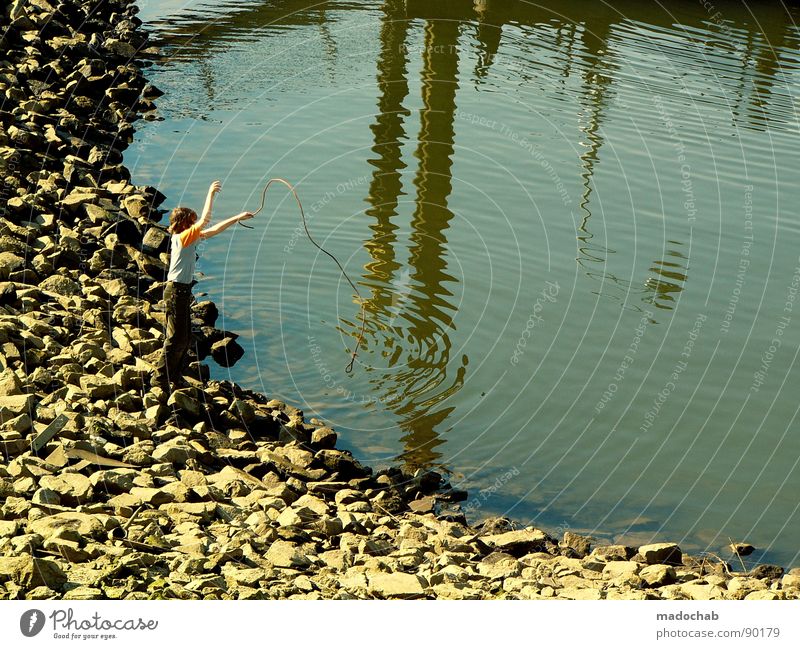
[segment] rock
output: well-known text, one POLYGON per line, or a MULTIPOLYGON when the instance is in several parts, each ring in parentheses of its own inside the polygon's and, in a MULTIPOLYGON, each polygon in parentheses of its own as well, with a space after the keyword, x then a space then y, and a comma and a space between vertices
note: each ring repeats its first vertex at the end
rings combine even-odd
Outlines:
POLYGON ((637 575, 640 570, 640 565, 634 561, 609 561, 603 569, 602 574, 605 578, 627 577, 637 575))
POLYGON ((425 497, 414 500, 408 503, 410 510, 417 513, 424 513, 433 512, 435 507, 436 501, 434 496, 425 496, 425 497))
POLYGON ((302 526, 303 520, 292 507, 288 507, 277 517, 276 521, 281 527, 296 526, 302 526))
POLYGON ((16 557, 0 557, 0 582, 11 581, 27 589, 43 586, 59 591, 67 581, 67 576, 55 561, 41 558, 33 558, 29 554, 16 557))
POLYGON ((63 512, 28 522, 28 531, 44 538, 49 538, 61 534, 65 531, 73 531, 83 537, 102 539, 105 534, 105 527, 99 518, 91 514, 76 512, 63 512))
POLYGON ((241 399, 234 399, 232 402, 229 410, 235 417, 246 425, 251 423, 255 420, 256 414, 255 410, 252 404, 241 399))
POLYGON ((139 499, 141 502, 154 507, 173 502, 176 498, 173 494, 163 489, 140 487, 133 487, 130 491, 131 495, 139 499))
POLYGON ((671 566, 660 564, 655 564, 647 566, 639 571, 639 576, 651 587, 658 587, 674 583, 676 579, 676 570, 671 566))
MULTIPOLYGON (((142 239, 142 249, 149 254, 157 254, 169 252, 169 246, 170 240, 169 235, 163 228, 157 227, 150 227, 145 233, 142 239)), ((202 302, 195 307, 195 311, 202 304, 214 304, 210 302, 202 302)), ((204 323, 213 326, 214 322, 204 323)))
POLYGON ((0 396, 0 422, 5 422, 24 414, 31 415, 36 400, 34 395, 28 394, 20 394, 18 395, 0 396))
POLYGON ((748 575, 756 579, 760 579, 777 580, 781 578, 784 573, 784 569, 780 566, 768 564, 761 564, 752 569, 748 575))
POLYGON ((562 547, 572 548, 580 558, 587 556, 590 552, 592 539, 589 537, 578 535, 568 530, 565 531, 562 543, 562 547))
POLYGON ((328 427, 321 427, 314 430, 311 435, 311 444, 318 448, 324 448, 331 449, 335 447, 337 439, 337 435, 335 431, 328 427))
POLYGON ((78 587, 68 590, 64 595, 63 599, 75 601, 105 599, 105 595, 101 589, 87 586, 78 586, 78 587))
POLYGON ((52 292, 64 296, 82 295, 80 284, 67 277, 58 275, 52 275, 43 280, 39 285, 42 290, 52 292))
POLYGON ((271 545, 265 556, 266 560, 275 567, 289 568, 306 567, 311 563, 307 556, 300 551, 294 544, 281 540, 276 540, 271 545))
POLYGON ((682 553, 678 545, 673 543, 658 543, 646 545, 639 547, 638 553, 643 557, 646 563, 651 564, 659 564, 682 565, 682 553))
POLYGON ((196 451, 190 447, 171 443, 166 443, 158 446, 152 453, 152 459, 157 462, 164 462, 184 466, 188 460, 196 455, 196 451))
POLYGON ((25 264, 25 260, 21 257, 13 253, 6 251, 2 251, 0 254, 0 281, 8 280, 9 276, 14 272, 24 268, 25 264))
POLYGON ((782 598, 779 593, 774 591, 764 590, 757 591, 751 592, 743 598, 749 601, 758 600, 778 600, 782 598))
POLYGON ((211 349, 212 358, 221 366, 226 368, 231 367, 244 355, 244 350, 236 341, 232 336, 227 336, 221 340, 212 344, 211 349))
POLYGON ((739 556, 747 556, 751 554, 755 551, 755 547, 747 543, 734 543, 728 546, 728 548, 731 552, 739 556))
POLYGON ((0 374, 0 397, 5 397, 18 395, 22 395, 22 384, 15 371, 10 368, 5 368, 0 374))
POLYGON ((58 537, 54 537, 45 540, 43 546, 45 550, 56 553, 71 563, 81 563, 86 561, 91 557, 89 553, 80 547, 80 541, 73 539, 66 539, 58 537))
POLYGON ((219 314, 217 307, 212 301, 202 301, 193 306, 193 315, 201 320, 204 326, 210 327, 214 327, 219 314))
POLYGON ((766 583, 760 579, 744 577, 732 577, 727 583, 726 587, 728 591, 738 596, 742 596, 752 591, 767 589, 766 583))
POLYGON ((596 547, 591 553, 591 555, 605 561, 626 561, 635 555, 634 549, 623 545, 608 545, 596 547))
POLYGON ((58 493, 62 504, 70 506, 74 506, 89 502, 93 494, 93 490, 91 482, 88 477, 75 473, 62 473, 58 475, 43 476, 39 482, 40 486, 58 493))
POLYGON ((192 391, 183 389, 172 392, 167 402, 168 406, 178 409, 183 413, 197 419, 201 412, 201 406, 199 402, 194 396, 192 391))
POLYGON ((596 588, 564 588, 556 592, 559 599, 580 600, 598 600, 602 599, 601 591, 596 588))
POLYGON ((345 488, 338 491, 335 495, 334 500, 337 505, 341 506, 365 500, 365 497, 363 493, 359 491, 345 488))
POLYGON ((0 539, 15 536, 18 529, 18 525, 16 521, 6 521, 0 520, 0 539))
POLYGON ((708 584, 688 583, 680 585, 680 589, 688 598, 695 600, 709 600, 724 599, 724 591, 716 585, 708 584))
POLYGON ((39 505, 54 505, 58 506, 61 505, 61 497, 59 493, 51 489, 41 488, 35 491, 31 499, 32 503, 39 505))
POLYGON ((81 387, 91 400, 112 399, 121 391, 120 387, 108 378, 98 375, 83 375, 79 380, 81 387))
POLYGON ((518 576, 521 572, 522 567, 519 561, 514 557, 508 554, 500 552, 494 552, 486 557, 477 565, 477 569, 480 574, 491 579, 504 579, 518 576))
POLYGON ((111 38, 107 38, 104 44, 104 48, 115 55, 128 60, 133 59, 136 55, 137 49, 125 41, 111 38))
POLYGON ((545 533, 540 530, 532 528, 519 530, 485 536, 481 537, 482 541, 492 548, 509 553, 515 556, 522 556, 529 553, 545 549, 547 537, 545 533))
POLYGON ((388 599, 396 598, 407 599, 423 597, 425 593, 426 584, 419 576, 410 574, 400 573, 379 573, 378 572, 368 574, 368 589, 371 594, 378 597, 388 599))

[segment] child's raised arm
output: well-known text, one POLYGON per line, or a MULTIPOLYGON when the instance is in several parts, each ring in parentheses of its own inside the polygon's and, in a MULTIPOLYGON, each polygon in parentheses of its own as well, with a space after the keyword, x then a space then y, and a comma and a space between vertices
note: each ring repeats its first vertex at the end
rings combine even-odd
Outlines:
POLYGON ((199 223, 201 228, 208 223, 211 217, 214 201, 217 194, 221 189, 221 182, 217 180, 210 185, 203 211, 200 218, 199 223))

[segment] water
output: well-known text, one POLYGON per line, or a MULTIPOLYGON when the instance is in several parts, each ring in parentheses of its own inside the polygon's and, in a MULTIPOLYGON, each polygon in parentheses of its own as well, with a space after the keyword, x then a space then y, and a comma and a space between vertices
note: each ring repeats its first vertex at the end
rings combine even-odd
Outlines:
POLYGON ((469 516, 500 513, 556 531, 571 529, 631 543, 670 539, 693 551, 722 552, 730 537, 759 547, 751 561, 798 562, 800 437, 797 420, 800 262, 797 171, 800 32, 778 3, 673 2, 665 9, 638 2, 590 3, 566 0, 535 5, 493 2, 176 2, 141 2, 142 14, 170 57, 147 71, 166 96, 159 99, 159 121, 140 123, 136 142, 125 156, 137 182, 157 184, 174 204, 201 206, 209 182, 223 180, 217 217, 256 207, 263 182, 276 174, 296 183, 315 237, 343 261, 366 302, 368 329, 353 375, 343 372, 359 330, 359 302, 332 262, 304 239, 293 200, 278 186, 251 230, 236 228, 205 244, 198 267, 203 291, 221 307, 220 327, 239 332, 247 355, 236 367, 212 372, 297 405, 332 424, 359 457, 378 466, 394 462, 445 470, 453 483, 470 489, 469 516))

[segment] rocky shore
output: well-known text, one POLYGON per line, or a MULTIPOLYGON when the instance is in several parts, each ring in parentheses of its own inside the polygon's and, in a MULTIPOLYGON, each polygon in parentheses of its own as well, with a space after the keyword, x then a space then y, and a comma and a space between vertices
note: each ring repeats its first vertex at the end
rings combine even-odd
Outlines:
POLYGON ((187 387, 168 396, 149 390, 148 376, 163 344, 164 310, 160 301, 168 256, 158 189, 133 185, 121 153, 132 142, 134 121, 153 109, 159 91, 148 84, 140 66, 153 55, 130 0, 15 0, 0 15, 0 461, 0 599, 397 598, 498 599, 797 599, 800 595, 800 572, 763 564, 746 573, 718 559, 685 556, 676 544, 592 547, 591 539, 567 532, 559 540, 535 528, 517 529, 503 518, 470 527, 456 503, 467 496, 434 472, 373 471, 336 446, 336 432, 291 406, 228 383, 208 380, 207 356, 227 367, 243 355, 235 334, 214 328, 218 311, 210 301, 195 305, 193 314, 198 344, 187 387))

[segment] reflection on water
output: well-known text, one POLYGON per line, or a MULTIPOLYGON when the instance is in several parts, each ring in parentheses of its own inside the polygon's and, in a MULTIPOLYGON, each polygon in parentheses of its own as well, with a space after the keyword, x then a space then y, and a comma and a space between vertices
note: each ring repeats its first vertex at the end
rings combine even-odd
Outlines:
POLYGON ((446 231, 453 216, 446 203, 452 190, 451 168, 454 143, 455 96, 458 86, 458 22, 427 20, 425 28, 422 76, 422 100, 417 152, 418 169, 413 181, 417 190, 414 211, 410 226, 410 254, 405 266, 395 258, 396 227, 391 224, 402 189, 400 169, 404 166, 399 155, 400 140, 405 138, 402 120, 407 113, 402 104, 408 92, 406 76, 406 33, 409 23, 401 12, 402 2, 387 2, 381 33, 382 48, 378 61, 379 104, 378 123, 371 127, 376 138, 372 150, 381 157, 370 161, 375 167, 368 200, 372 206, 367 212, 377 221, 371 226, 376 236, 365 244, 373 259, 365 265, 364 284, 372 290, 372 298, 366 303, 374 323, 380 323, 384 335, 371 338, 388 362, 386 369, 372 368, 371 382, 396 415, 405 448, 402 459, 413 468, 433 465, 440 455, 435 449, 440 442, 437 428, 454 409, 442 403, 463 384, 468 359, 464 356, 452 379, 447 378, 451 346, 449 330, 454 326, 451 315, 455 308, 447 285, 458 280, 447 272, 446 231))
MULTIPOLYGON (((790 561, 790 527, 798 525, 796 457, 800 456, 793 392, 800 380, 790 357, 770 367, 771 389, 751 392, 752 377, 771 338, 797 261, 796 176, 800 58, 796 11, 772 2, 716 2, 716 14, 693 0, 675 0, 667 7, 637 0, 530 2, 486 0, 388 0, 381 2, 295 0, 158 3, 141 0, 166 56, 151 72, 167 94, 158 105, 163 117, 134 174, 182 197, 188 177, 232 169, 225 193, 249 198, 267 172, 298 180, 304 203, 335 196, 312 214, 313 226, 361 285, 368 320, 358 373, 324 379, 360 329, 351 294, 332 294, 337 270, 310 263, 303 241, 282 252, 295 224, 280 201, 261 239, 237 239, 235 255, 210 243, 203 288, 214 298, 223 295, 229 328, 254 331, 251 349, 231 377, 301 405, 331 422, 366 459, 463 472, 468 489, 491 485, 497 472, 520 469, 498 502, 505 514, 578 529, 603 521, 648 520, 647 532, 719 547, 721 533, 759 534, 766 550, 790 561), (665 403, 656 403, 688 342, 693 353, 665 403), (561 286, 557 299, 543 303, 537 296, 549 280, 561 286), (752 209, 746 230, 742 197, 752 185, 752 209), (311 330, 321 352, 311 359, 303 337, 311 330), (702 314, 707 325, 690 339, 694 321, 702 314), (361 398, 344 402, 341 390, 361 398), (175 17, 163 14, 186 3, 175 17)), ((784 349, 797 348, 799 317, 794 313, 784 349)))

